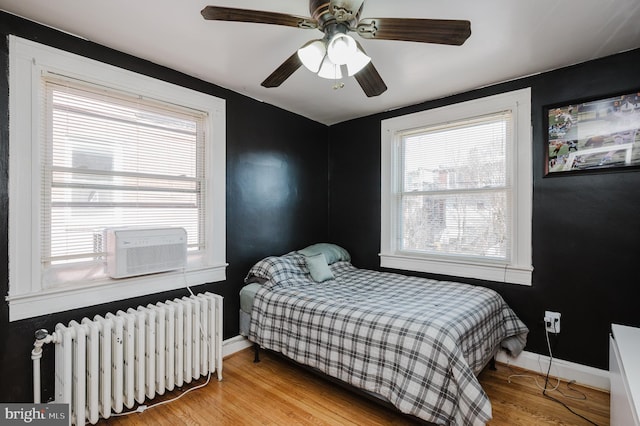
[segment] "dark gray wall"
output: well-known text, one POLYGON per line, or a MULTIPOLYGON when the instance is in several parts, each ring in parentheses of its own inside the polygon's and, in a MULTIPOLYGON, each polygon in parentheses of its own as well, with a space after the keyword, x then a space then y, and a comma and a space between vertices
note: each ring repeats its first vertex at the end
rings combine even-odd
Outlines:
POLYGON ((594 97, 604 97, 625 92, 640 91, 640 49, 606 58, 394 111, 345 122, 331 127, 329 137, 329 166, 330 184, 329 237, 350 251, 355 266, 379 270, 380 229, 380 123, 383 119, 526 87, 532 87, 533 162, 534 180, 533 207, 533 283, 531 287, 463 279, 458 280, 492 288, 500 292, 531 330, 526 350, 542 354, 548 354, 542 323, 545 309, 561 312, 561 333, 555 341, 554 357, 608 370, 608 335, 611 323, 640 326, 638 290, 639 276, 637 263, 640 257, 640 171, 582 175, 544 177, 545 149, 543 114, 543 106, 594 97))
MULTIPOLYGON (((227 186, 227 281, 196 287, 194 291, 209 291, 224 295, 224 337, 228 338, 238 334, 239 291, 245 274, 252 264, 267 255, 284 253, 327 238, 328 177, 327 158, 327 127, 307 119, 177 72, 0 12, 0 203, 0 296, 8 293, 8 196, 7 192, 8 162, 8 59, 7 34, 13 34, 212 95, 226 100, 227 158, 226 164, 227 186)), ((0 308, 0 402, 32 401, 30 353, 36 328, 45 328, 51 331, 58 322, 67 323, 71 320, 163 300, 187 294, 186 291, 173 291, 26 320, 8 323, 8 305, 3 299, 0 308)), ((52 394, 53 352, 50 344, 43 359, 43 400, 52 394)))

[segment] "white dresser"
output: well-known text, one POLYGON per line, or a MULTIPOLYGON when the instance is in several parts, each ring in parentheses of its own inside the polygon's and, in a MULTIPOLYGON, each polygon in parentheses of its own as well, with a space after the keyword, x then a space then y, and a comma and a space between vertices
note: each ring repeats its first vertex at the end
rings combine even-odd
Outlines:
POLYGON ((639 416, 640 412, 640 329, 621 325, 613 324, 610 339, 610 356, 609 361, 611 388, 610 395, 610 426, 640 426, 639 416))

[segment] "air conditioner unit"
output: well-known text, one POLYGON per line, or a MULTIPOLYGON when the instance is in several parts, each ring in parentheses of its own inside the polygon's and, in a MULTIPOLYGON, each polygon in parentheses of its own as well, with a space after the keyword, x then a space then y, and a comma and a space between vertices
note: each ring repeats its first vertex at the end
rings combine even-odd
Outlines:
POLYGON ((113 278, 122 278, 181 269, 186 265, 187 251, 187 234, 185 228, 139 228, 126 227, 122 228, 106 228, 105 233, 107 274, 113 278))

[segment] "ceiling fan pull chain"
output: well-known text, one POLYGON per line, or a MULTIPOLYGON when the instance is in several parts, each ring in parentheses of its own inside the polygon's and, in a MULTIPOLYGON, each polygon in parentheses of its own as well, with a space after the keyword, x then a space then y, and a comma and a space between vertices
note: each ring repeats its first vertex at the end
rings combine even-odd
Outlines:
POLYGON ((337 76, 338 74, 338 66, 335 66, 334 71, 334 82, 333 89, 336 90, 344 88, 345 85, 344 82, 338 80, 337 76))

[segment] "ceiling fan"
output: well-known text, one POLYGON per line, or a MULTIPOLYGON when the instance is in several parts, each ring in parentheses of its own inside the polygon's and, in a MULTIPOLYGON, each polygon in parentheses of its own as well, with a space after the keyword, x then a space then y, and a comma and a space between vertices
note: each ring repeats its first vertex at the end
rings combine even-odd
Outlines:
POLYGON ((354 77, 368 97, 378 96, 387 90, 387 86, 360 44, 347 34, 353 31, 364 39, 381 40, 394 40, 453 45, 462 45, 471 34, 470 22, 466 20, 423 19, 411 18, 359 18, 364 5, 364 0, 309 0, 310 18, 296 16, 282 13, 213 6, 206 6, 201 12, 204 19, 211 20, 270 24, 294 27, 305 29, 318 29, 324 33, 324 37, 308 42, 295 52, 260 84, 264 87, 278 87, 300 67, 304 66, 321 77, 338 80, 346 75, 354 77))

